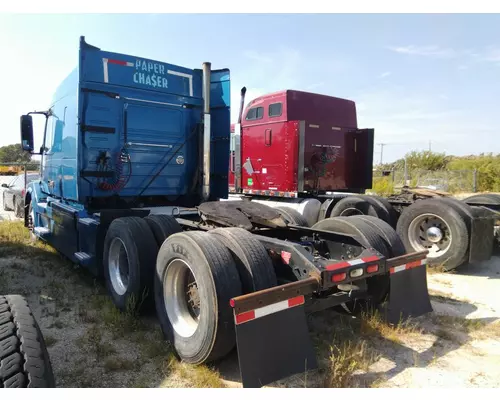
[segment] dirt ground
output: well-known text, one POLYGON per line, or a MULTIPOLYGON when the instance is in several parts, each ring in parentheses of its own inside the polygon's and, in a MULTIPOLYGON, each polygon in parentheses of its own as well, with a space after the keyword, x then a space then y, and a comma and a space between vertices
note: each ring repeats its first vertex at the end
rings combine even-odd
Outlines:
MULTIPOLYGON (((434 312, 419 318, 404 326, 388 327, 375 316, 358 319, 338 314, 330 310, 309 316, 309 327, 318 358, 319 368, 306 376, 298 375, 272 385, 280 387, 500 387, 500 257, 495 257, 486 263, 470 266, 454 273, 428 273, 428 283, 434 312)), ((168 343, 163 340, 153 310, 150 315, 139 318, 131 313, 119 314, 112 305, 101 282, 93 279, 87 271, 76 268, 43 244, 30 242, 28 234, 20 222, 9 222, 10 215, 4 212, 0 224, 0 294, 18 293, 26 296, 39 323, 47 343, 58 387, 240 387, 236 352, 214 365, 194 367, 180 363, 172 356, 168 343)))

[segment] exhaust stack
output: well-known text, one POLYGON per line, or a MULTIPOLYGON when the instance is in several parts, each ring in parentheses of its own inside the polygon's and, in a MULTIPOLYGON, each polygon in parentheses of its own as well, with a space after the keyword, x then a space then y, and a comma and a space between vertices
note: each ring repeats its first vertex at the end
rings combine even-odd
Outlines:
POLYGON ((244 105, 245 96, 246 92, 246 87, 244 87, 241 89, 240 108, 238 116, 238 124, 241 124, 242 116, 244 105))
POLYGON ((202 195, 204 201, 208 201, 210 194, 210 176, 211 172, 210 165, 211 130, 210 119, 210 94, 211 72, 211 62, 204 62, 202 67, 203 75, 203 93, 204 107, 203 105, 204 121, 203 146, 203 188, 202 195))

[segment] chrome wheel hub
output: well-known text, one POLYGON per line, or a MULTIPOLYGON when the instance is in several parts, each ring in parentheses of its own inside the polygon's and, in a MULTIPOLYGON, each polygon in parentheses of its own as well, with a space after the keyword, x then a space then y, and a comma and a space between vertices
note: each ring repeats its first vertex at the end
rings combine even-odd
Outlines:
POLYGON ((115 238, 111 241, 108 259, 108 264, 110 280, 114 291, 120 296, 125 294, 128 288, 129 280, 129 263, 127 250, 123 242, 120 238, 115 238))
POLYGON ((195 276, 189 265, 185 261, 178 259, 174 259, 167 267, 163 282, 164 298, 164 303, 168 318, 177 334, 185 338, 190 337, 196 332, 200 317, 201 305, 201 301, 195 276))
POLYGON ((420 251, 425 250, 429 251, 428 258, 435 258, 444 254, 450 249, 452 242, 452 234, 449 225, 440 217, 434 214, 426 213, 416 217, 410 224, 408 231, 408 238, 411 245, 416 251, 420 251))

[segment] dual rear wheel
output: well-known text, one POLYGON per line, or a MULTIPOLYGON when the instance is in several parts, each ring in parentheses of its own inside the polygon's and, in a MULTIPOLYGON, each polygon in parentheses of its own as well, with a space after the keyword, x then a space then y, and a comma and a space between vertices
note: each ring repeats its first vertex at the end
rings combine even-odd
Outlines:
POLYGON ((196 231, 183 232, 174 218, 163 215, 154 215, 146 218, 132 217, 120 218, 112 222, 106 236, 104 250, 104 261, 106 285, 115 305, 124 312, 131 306, 139 306, 141 311, 151 308, 153 300, 162 331, 173 345, 178 357, 187 362, 194 364, 217 360, 230 352, 235 347, 235 336, 232 310, 229 304, 231 298, 247 293, 275 286, 277 282, 272 262, 263 245, 248 232, 239 228, 214 229, 211 233, 196 231))

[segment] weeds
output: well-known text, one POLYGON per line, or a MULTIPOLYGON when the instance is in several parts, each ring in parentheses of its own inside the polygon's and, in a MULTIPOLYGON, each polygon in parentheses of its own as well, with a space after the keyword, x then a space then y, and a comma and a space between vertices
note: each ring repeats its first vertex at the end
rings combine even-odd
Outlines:
POLYGON ((116 351, 110 343, 103 341, 102 333, 97 325, 93 325, 85 334, 85 335, 78 339, 77 344, 83 347, 87 347, 95 354, 97 359, 99 360, 104 357, 114 354, 116 351))
MULTIPOLYGON (((139 306, 133 297, 131 297, 124 312, 122 312, 116 308, 109 297, 104 295, 97 295, 92 297, 91 302, 91 307, 99 312, 99 320, 103 322, 112 332, 115 337, 120 337, 130 333, 140 331, 144 329, 144 323, 139 319, 138 310, 139 306)), ((92 313, 88 310, 83 313, 85 318, 93 320, 92 313)))
POLYGON ((362 313, 361 320, 361 334, 365 336, 372 336, 376 333, 385 338, 396 343, 402 343, 402 338, 406 335, 412 335, 422 333, 422 330, 410 318, 405 321, 401 321, 396 325, 392 325, 385 322, 378 311, 366 311, 362 313))
POLYGON ((367 372, 370 365, 374 362, 376 357, 374 352, 368 348, 366 341, 355 342, 349 341, 344 341, 340 344, 333 344, 330 348, 328 375, 326 379, 325 386, 331 388, 340 388, 353 387, 355 383, 353 374, 357 371, 362 370, 367 372))
POLYGON ((170 353, 163 365, 163 371, 164 375, 176 374, 182 379, 186 381, 186 386, 196 388, 224 388, 226 387, 222 381, 219 373, 206 365, 193 365, 180 362, 170 353))

